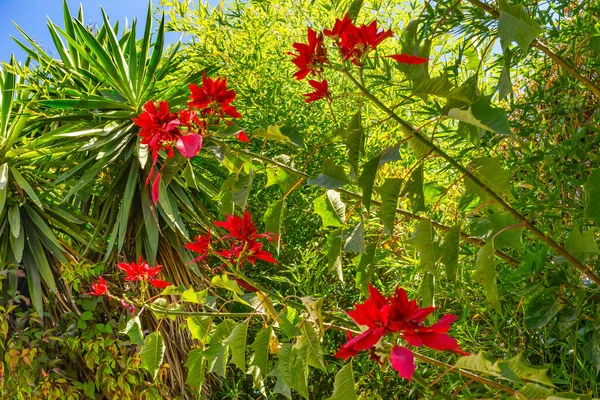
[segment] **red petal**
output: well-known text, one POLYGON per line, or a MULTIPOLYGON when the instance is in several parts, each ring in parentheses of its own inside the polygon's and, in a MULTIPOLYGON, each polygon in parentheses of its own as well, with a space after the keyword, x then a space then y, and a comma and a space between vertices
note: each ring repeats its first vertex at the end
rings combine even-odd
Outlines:
POLYGON ((159 197, 159 187, 161 175, 162 174, 158 173, 155 176, 154 181, 152 187, 152 199, 154 204, 157 204, 159 197))
POLYGON ((153 286, 160 288, 165 288, 171 285, 171 283, 162 280, 156 279, 153 280, 149 283, 153 286))
POLYGON ((247 143, 249 142, 249 138, 247 136, 244 131, 240 131, 236 136, 236 137, 240 142, 247 143))
POLYGON ((414 65, 426 63, 429 59, 427 58, 405 54, 401 54, 393 55, 386 56, 393 59, 398 62, 406 64, 410 64, 414 65))
POLYGON ((390 357, 390 363, 394 370, 396 370, 401 378, 408 379, 410 382, 416 368, 414 361, 414 357, 412 353, 409 349, 400 346, 396 346, 392 351, 390 357))
POLYGON ((197 155, 201 148, 202 144, 202 136, 198 134, 189 134, 184 136, 180 136, 177 141, 177 148, 182 155, 187 158, 191 158, 197 155))

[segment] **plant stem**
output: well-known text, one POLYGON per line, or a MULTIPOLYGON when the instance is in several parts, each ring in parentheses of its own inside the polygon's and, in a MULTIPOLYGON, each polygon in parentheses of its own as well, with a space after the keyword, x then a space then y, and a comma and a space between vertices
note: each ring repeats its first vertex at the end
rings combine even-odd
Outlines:
POLYGON ((182 311, 166 310, 162 309, 158 309, 148 306, 147 309, 155 313, 164 315, 183 316, 196 316, 217 317, 221 317, 225 318, 228 317, 232 318, 239 317, 244 318, 256 315, 264 315, 257 312, 239 312, 235 313, 223 312, 204 312, 182 311))
POLYGON ((489 196, 499 203, 509 214, 522 223, 531 232, 542 241, 548 245, 557 253, 562 256, 597 285, 600 286, 600 278, 593 273, 588 267, 584 265, 565 249, 550 237, 537 228, 534 224, 516 210, 501 196, 483 182, 464 166, 443 150, 431 142, 412 126, 390 109, 356 80, 348 71, 342 71, 364 94, 368 98, 379 108, 386 113, 394 120, 398 123, 406 135, 413 135, 415 139, 426 145, 455 169, 467 177, 489 196))

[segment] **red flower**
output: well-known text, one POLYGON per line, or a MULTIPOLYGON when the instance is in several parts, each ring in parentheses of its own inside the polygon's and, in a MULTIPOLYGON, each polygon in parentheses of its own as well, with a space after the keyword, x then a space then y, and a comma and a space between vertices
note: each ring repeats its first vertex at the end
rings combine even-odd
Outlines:
POLYGON ((361 66, 363 63, 363 56, 375 49, 383 40, 393 35, 391 30, 387 30, 378 31, 377 22, 373 21, 368 25, 363 24, 357 27, 347 15, 341 20, 337 18, 332 30, 324 30, 325 35, 332 37, 335 39, 345 60, 350 60, 356 65, 361 66))
POLYGON ((99 277, 98 281, 95 283, 91 284, 92 291, 87 293, 89 294, 97 296, 101 296, 108 293, 108 289, 107 284, 104 278, 103 277, 99 277))
POLYGON ((209 230, 206 235, 196 237, 195 241, 191 243, 186 244, 184 247, 187 249, 200 254, 200 256, 190 262, 197 262, 205 258, 208 254, 210 247, 211 239, 211 235, 209 230))
POLYGON ((328 89, 328 83, 326 79, 320 82, 313 80, 309 80, 308 83, 316 90, 312 93, 302 94, 308 98, 305 100, 307 104, 308 103, 319 100, 325 98, 330 98, 331 94, 328 89))
POLYGON ((134 123, 141 128, 139 135, 141 138, 141 144, 147 144, 154 160, 158 157, 158 150, 166 149, 168 153, 168 158, 173 156, 172 146, 180 135, 178 127, 180 123, 177 115, 169 111, 169 107, 167 102, 160 102, 158 110, 153 102, 150 101, 145 104, 143 113, 137 118, 133 118, 134 123))
MULTIPOLYGON (((355 338, 349 334, 347 343, 342 346, 335 356, 344 359, 356 355, 359 351, 372 349, 375 345, 385 334, 397 332, 401 333, 401 337, 410 345, 418 347, 422 345, 438 350, 451 350, 460 354, 468 354, 460 349, 456 340, 447 334, 456 317, 452 315, 445 315, 434 325, 427 327, 422 325, 425 319, 434 311, 435 307, 419 308, 415 300, 409 301, 405 291, 401 288, 397 288, 393 296, 389 298, 384 297, 376 288, 369 284, 369 297, 364 303, 355 305, 355 309, 346 313, 357 323, 368 328, 355 338)), ((413 357, 409 350, 397 345, 393 350, 390 359, 392 367, 397 370, 400 376, 410 380, 415 369, 413 357)))
POLYGON ((323 70, 323 65, 327 60, 326 49, 323 42, 323 33, 318 34, 309 27, 308 30, 308 44, 302 43, 293 43, 292 47, 295 49, 297 53, 288 52, 286 53, 295 57, 292 61, 298 68, 298 71, 293 75, 298 80, 305 78, 308 74, 315 75, 319 75, 323 70))
POLYGON ((398 62, 406 64, 410 64, 414 65, 426 63, 429 59, 428 58, 411 55, 406 54, 402 54, 392 55, 386 56, 393 59, 398 62))
POLYGON ((236 137, 240 142, 244 143, 248 143, 249 141, 249 139, 243 130, 236 135, 236 137))
POLYGON ((246 209, 242 217, 226 214, 226 221, 215 222, 215 226, 219 226, 224 228, 229 231, 229 234, 221 239, 233 238, 244 242, 253 241, 259 238, 268 238, 271 242, 276 234, 270 233, 258 234, 257 229, 250 215, 246 209))
POLYGON ((209 78, 203 73, 201 88, 194 84, 190 84, 189 88, 191 92, 189 106, 198 109, 201 114, 206 117, 210 117, 217 116, 217 119, 222 118, 226 115, 232 118, 242 118, 241 114, 238 113, 235 107, 230 104, 236 98, 236 93, 232 90, 227 90, 226 78, 219 78, 215 79, 209 78))
POLYGON ((125 280, 130 281, 141 281, 139 280, 148 281, 152 285, 156 287, 163 288, 169 286, 171 283, 154 278, 160 272, 163 267, 159 265, 152 267, 145 261, 142 260, 142 256, 140 256, 137 262, 133 261, 129 264, 125 263, 118 263, 117 267, 125 272, 126 274, 125 280))

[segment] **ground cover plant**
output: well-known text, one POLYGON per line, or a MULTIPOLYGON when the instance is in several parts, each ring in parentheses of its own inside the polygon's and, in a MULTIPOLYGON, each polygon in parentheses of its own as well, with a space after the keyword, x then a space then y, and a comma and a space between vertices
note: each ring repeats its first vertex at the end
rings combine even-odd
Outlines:
POLYGON ((51 55, 23 31, 17 41, 29 58, 4 62, 1 75, 0 152, 0 393, 7 398, 229 398, 348 399, 459 398, 586 399, 599 398, 600 342, 598 239, 600 174, 597 160, 600 39, 599 10, 594 3, 455 0, 447 2, 337 1, 229 1, 216 6, 164 0, 156 9, 149 7, 145 26, 114 24, 106 14, 96 26, 85 25, 82 8, 75 17, 65 2, 63 23, 47 23, 57 52, 51 55), (164 44, 166 31, 181 32, 182 41, 164 44))

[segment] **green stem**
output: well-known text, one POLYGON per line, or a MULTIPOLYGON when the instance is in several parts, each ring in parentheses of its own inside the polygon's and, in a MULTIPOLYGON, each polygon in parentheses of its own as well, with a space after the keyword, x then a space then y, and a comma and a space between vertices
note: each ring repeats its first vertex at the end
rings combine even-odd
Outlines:
POLYGON ((245 318, 257 315, 262 315, 261 313, 253 312, 239 312, 235 313, 223 312, 204 312, 182 311, 166 310, 162 309, 158 309, 148 306, 147 309, 155 313, 164 315, 183 316, 200 316, 211 317, 234 318, 238 317, 241 318, 245 318))
POLYGON ((584 265, 569 252, 547 235, 540 230, 531 222, 527 218, 522 215, 499 195, 478 178, 467 168, 454 159, 453 157, 431 142, 425 137, 415 128, 405 121, 370 92, 355 79, 347 70, 343 72, 364 94, 368 98, 380 109, 387 114, 400 125, 401 129, 407 136, 412 135, 417 140, 426 145, 455 169, 467 177, 482 190, 504 208, 509 214, 522 223, 531 232, 542 241, 548 245, 557 253, 562 256, 597 285, 600 286, 600 278, 593 273, 588 267, 584 265))

